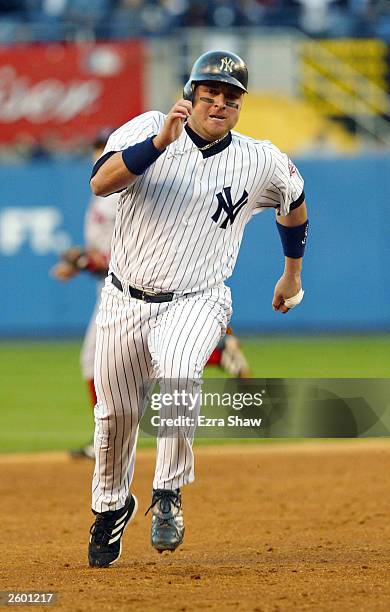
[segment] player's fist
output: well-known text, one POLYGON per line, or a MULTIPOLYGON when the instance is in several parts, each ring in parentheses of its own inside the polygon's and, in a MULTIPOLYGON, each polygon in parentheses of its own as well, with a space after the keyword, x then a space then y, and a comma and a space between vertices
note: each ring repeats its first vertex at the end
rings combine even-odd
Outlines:
POLYGON ((180 99, 170 110, 160 131, 153 140, 153 144, 157 149, 162 150, 166 148, 170 144, 179 138, 182 132, 184 123, 192 113, 192 104, 189 100, 180 99))
POLYGON ((293 305, 298 305, 303 298, 303 294, 300 275, 288 275, 284 274, 278 281, 275 287, 272 305, 274 311, 278 311, 284 314, 290 310, 293 305), (297 298, 291 302, 294 304, 289 306, 289 302, 285 300, 289 300, 292 298, 297 298))

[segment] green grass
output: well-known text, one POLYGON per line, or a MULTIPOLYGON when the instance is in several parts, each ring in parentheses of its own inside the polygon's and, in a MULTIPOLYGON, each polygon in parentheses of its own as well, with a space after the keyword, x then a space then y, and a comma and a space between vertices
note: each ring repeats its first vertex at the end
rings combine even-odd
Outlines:
MULTIPOLYGON (((2 380, 0 391, 0 452, 12 452, 68 449, 83 444, 92 436, 92 415, 88 405, 87 393, 79 369, 79 357, 80 343, 75 341, 45 342, 8 341, 0 343, 0 368, 2 380)), ((261 378, 284 377, 325 377, 388 378, 390 369, 390 336, 339 337, 276 338, 266 337, 241 340, 251 366, 253 376, 261 378)), ((207 377, 215 377, 220 375, 217 368, 207 368, 207 377)), ((154 444, 153 440, 146 440, 144 444, 154 444)))
POLYGON ((325 378, 388 378, 390 374, 390 335, 383 336, 363 336, 359 337, 337 336, 326 337, 276 338, 271 337, 251 339, 244 342, 245 352, 252 367, 254 377, 265 377, 306 378, 304 377, 325 378))

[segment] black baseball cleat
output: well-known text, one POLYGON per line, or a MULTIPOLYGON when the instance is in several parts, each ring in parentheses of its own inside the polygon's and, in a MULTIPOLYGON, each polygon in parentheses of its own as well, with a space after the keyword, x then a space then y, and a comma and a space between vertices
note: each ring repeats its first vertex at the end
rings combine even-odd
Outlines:
POLYGON ((93 511, 96 516, 95 521, 90 530, 91 535, 89 544, 88 555, 89 563, 90 567, 107 567, 113 564, 120 558, 122 547, 121 539, 127 525, 134 517, 138 507, 138 503, 136 497, 130 494, 124 507, 115 511, 108 511, 100 513, 93 511))
POLYGON ((152 523, 151 528, 151 544, 158 552, 169 551, 173 552, 183 541, 185 529, 182 509, 180 489, 174 490, 155 489, 153 492, 152 503, 146 513, 153 509, 152 523))

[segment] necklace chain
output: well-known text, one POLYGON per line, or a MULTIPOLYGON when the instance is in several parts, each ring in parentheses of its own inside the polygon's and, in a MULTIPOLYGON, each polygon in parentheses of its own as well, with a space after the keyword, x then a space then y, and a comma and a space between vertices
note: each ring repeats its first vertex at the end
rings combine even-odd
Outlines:
POLYGON ((201 147, 197 147, 199 151, 204 151, 219 143, 226 138, 228 134, 226 134, 226 135, 216 140, 201 147))
POLYGON ((184 151, 177 150, 175 144, 175 149, 168 157, 168 159, 172 157, 181 156, 187 153, 195 150, 200 151, 204 151, 216 145, 225 139, 229 134, 229 133, 224 136, 220 138, 201 147, 196 146, 194 142, 191 148, 183 150, 184 151))

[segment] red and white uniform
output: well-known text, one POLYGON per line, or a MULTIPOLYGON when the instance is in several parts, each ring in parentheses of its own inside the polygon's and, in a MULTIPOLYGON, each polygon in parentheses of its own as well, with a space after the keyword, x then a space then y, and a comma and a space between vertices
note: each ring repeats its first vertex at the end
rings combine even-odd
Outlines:
MULTIPOLYGON (((89 203, 85 217, 84 228, 84 242, 86 250, 96 250, 103 253, 106 258, 108 267, 110 256, 111 241, 114 228, 116 212, 116 207, 118 199, 118 194, 113 194, 105 198, 94 196, 89 203)), ((101 290, 104 283, 104 279, 99 279, 97 283, 97 301, 89 322, 84 339, 80 356, 80 361, 83 377, 87 380, 93 379, 94 373, 94 361, 96 341, 96 326, 95 322, 98 310, 101 290)))

